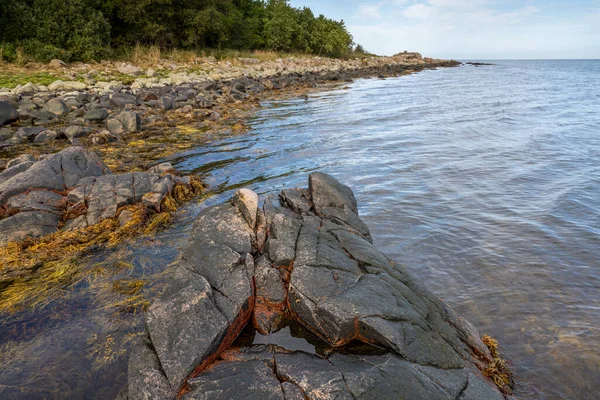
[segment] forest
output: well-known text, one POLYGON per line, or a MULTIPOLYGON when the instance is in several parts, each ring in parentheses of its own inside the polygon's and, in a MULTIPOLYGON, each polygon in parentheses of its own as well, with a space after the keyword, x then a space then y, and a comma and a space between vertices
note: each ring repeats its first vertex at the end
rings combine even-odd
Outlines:
POLYGON ((48 0, 0 0, 0 50, 1 60, 11 62, 25 54, 28 58, 42 62, 57 58, 66 62, 77 61, 89 61, 112 58, 124 49, 139 45, 144 46, 157 46, 163 49, 201 50, 207 49, 260 50, 302 53, 334 57, 343 57, 353 50, 353 39, 343 21, 336 21, 321 15, 317 16, 308 8, 296 8, 290 5, 288 0, 48 0))

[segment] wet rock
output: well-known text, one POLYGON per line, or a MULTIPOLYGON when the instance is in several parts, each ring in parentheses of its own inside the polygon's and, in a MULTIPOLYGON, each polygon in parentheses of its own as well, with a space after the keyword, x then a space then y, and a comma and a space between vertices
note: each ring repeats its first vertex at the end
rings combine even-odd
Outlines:
POLYGON ((99 122, 103 121, 107 119, 109 115, 107 110, 103 108, 94 108, 86 113, 83 118, 88 121, 99 122))
POLYGON ((205 278, 180 267, 180 277, 169 285, 162 294, 150 307, 145 316, 146 326, 162 367, 171 386, 178 389, 188 375, 210 355, 216 352, 227 331, 228 323, 215 304, 213 292, 205 278))
POLYGON ((70 111, 69 109, 63 100, 58 98, 56 98, 49 100, 42 108, 42 110, 50 112, 58 116, 62 116, 66 114, 70 111))
POLYGON ((173 397, 173 393, 161 366, 157 356, 148 337, 144 336, 140 342, 136 343, 133 347, 130 354, 128 368, 128 380, 127 391, 129 400, 169 399, 173 397))
POLYGON ((281 326, 283 322, 287 298, 287 292, 283 281, 277 268, 273 267, 267 257, 262 256, 257 259, 255 272, 256 300, 253 322, 254 327, 262 334, 267 335, 278 330, 281 326))
POLYGON ((80 179, 91 176, 99 176, 108 172, 108 168, 95 154, 78 147, 71 147, 37 162, 25 171, 16 175, 4 182, 0 184, 0 206, 3 206, 9 198, 18 194, 34 189, 43 189, 58 192, 62 192, 77 185, 80 179))
POLYGON ((209 372, 191 380, 189 384, 192 389, 196 389, 184 396, 183 399, 188 400, 238 399, 259 400, 287 400, 283 393, 283 389, 272 368, 263 361, 253 361, 235 362, 218 365, 209 372), (235 374, 230 373, 234 370, 235 374))
POLYGON ((20 241, 28 237, 39 237, 56 232, 58 228, 60 217, 52 213, 44 212, 21 212, 17 214, 0 220, 0 232, 3 232, 0 236, 0 246, 6 245, 9 242, 15 242, 20 241))
MULTIPOLYGON (((267 200, 262 210, 258 210, 256 196, 239 190, 230 202, 206 208, 200 214, 192 230, 190 243, 184 251, 168 287, 146 313, 146 328, 157 357, 144 362, 137 370, 157 372, 156 364, 162 366, 173 393, 187 384, 185 399, 277 398, 286 399, 346 398, 351 399, 504 399, 503 395, 477 368, 492 360, 476 329, 433 295, 402 267, 394 264, 372 244, 368 229, 362 229, 355 197, 349 188, 328 175, 316 173, 309 176, 309 189, 287 190, 281 193, 281 205, 267 200), (228 349, 241 329, 250 319, 259 332, 268 334, 281 328, 287 318, 299 322, 324 341, 329 350, 320 356, 273 346, 245 346, 228 349), (353 350, 358 342, 362 350, 353 350)), ((130 381, 140 381, 130 367, 130 381)), ((155 386, 151 379, 148 390, 155 386)))

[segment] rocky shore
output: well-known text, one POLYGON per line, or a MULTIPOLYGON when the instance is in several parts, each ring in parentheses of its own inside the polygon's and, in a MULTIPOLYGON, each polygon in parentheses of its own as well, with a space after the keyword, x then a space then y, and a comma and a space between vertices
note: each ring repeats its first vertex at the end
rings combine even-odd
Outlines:
MULTIPOLYGON (((29 83, 10 89, 0 87, 0 151, 10 156, 32 149, 39 151, 44 148, 59 149, 71 145, 99 147, 111 142, 129 142, 138 133, 157 135, 175 125, 193 122, 196 128, 212 127, 222 121, 235 105, 259 100, 265 92, 286 88, 310 87, 323 82, 343 82, 362 77, 387 77, 410 73, 424 69, 458 65, 455 61, 424 59, 413 52, 394 57, 347 61, 317 58, 291 59, 262 62, 257 59, 240 59, 236 65, 205 60, 194 66, 166 65, 155 66, 162 76, 153 76, 159 73, 152 69, 143 72, 141 68, 131 65, 107 65, 102 74, 86 65, 63 72, 76 80, 68 81, 58 80, 46 86, 29 83), (114 79, 103 82, 102 77, 114 79)), ((8 160, 6 156, 0 156, 0 168, 4 168, 8 160)))
MULTIPOLYGON (((90 66, 67 67, 57 60, 51 67, 80 80, 56 81, 46 86, 27 84, 0 91, 0 246, 57 232, 68 232, 92 227, 105 220, 119 218, 124 226, 131 212, 122 213, 124 207, 142 203, 149 209, 159 213, 174 190, 187 193, 201 186, 190 177, 181 178, 170 167, 155 169, 157 160, 199 144, 205 135, 244 132, 244 116, 261 100, 275 93, 299 94, 326 82, 345 82, 362 77, 385 77, 402 75, 430 68, 456 66, 457 62, 423 58, 417 53, 403 53, 393 57, 343 61, 323 58, 285 59, 263 62, 257 59, 239 59, 235 64, 202 58, 191 73, 189 65, 158 64, 156 70, 143 72, 141 68, 131 65, 106 64, 103 72, 89 70, 90 66), (122 80, 102 81, 91 77, 113 77, 118 72, 122 80), (123 75, 132 79, 126 83, 123 75)), ((7 258, 18 264, 11 253, 4 257, 0 251, 0 261, 7 258)))
POLYGON ((287 399, 503 399, 507 396, 483 372, 494 362, 494 358, 474 327, 437 298, 402 267, 393 263, 373 245, 369 229, 359 217, 357 203, 351 189, 322 172, 309 175, 308 189, 285 189, 277 199, 267 198, 263 206, 255 192, 240 189, 229 202, 207 208, 197 217, 188 246, 184 250, 167 286, 145 313, 145 337, 133 348, 129 361, 128 385, 120 399, 287 399), (293 323, 301 325, 317 352, 299 351, 269 339, 272 334, 293 323), (240 340, 238 336, 250 327, 267 339, 261 344, 240 340))

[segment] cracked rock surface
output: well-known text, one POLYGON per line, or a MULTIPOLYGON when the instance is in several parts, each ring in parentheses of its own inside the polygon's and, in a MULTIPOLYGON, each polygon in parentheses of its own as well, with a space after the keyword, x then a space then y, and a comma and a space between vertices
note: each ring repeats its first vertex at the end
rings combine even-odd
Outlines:
POLYGON ((83 228, 117 216, 120 207, 141 202, 159 212, 162 200, 170 194, 176 184, 185 184, 186 179, 162 172, 173 168, 168 164, 155 167, 145 172, 137 172, 118 175, 112 174, 107 166, 93 153, 80 147, 71 147, 37 161, 32 157, 20 157, 10 161, 7 168, 0 175, 0 247, 12 241, 19 241, 29 237, 39 237, 65 229, 83 228))
POLYGON ((478 370, 492 359, 475 328, 438 299, 402 267, 393 263, 374 246, 367 226, 360 220, 357 202, 351 190, 330 176, 314 172, 309 178, 309 189, 283 190, 278 200, 266 199, 262 208, 257 206, 256 197, 246 191, 236 193, 231 202, 207 208, 198 217, 188 246, 184 251, 169 286, 148 310, 145 317, 148 337, 138 344, 130 357, 128 399, 172 398, 195 399, 438 399, 504 399, 504 394, 478 370), (275 344, 241 344, 234 341, 248 323, 264 336, 278 331, 291 321, 300 324, 323 342, 329 350, 322 354, 293 351, 275 344), (358 351, 355 342, 377 351, 358 351))

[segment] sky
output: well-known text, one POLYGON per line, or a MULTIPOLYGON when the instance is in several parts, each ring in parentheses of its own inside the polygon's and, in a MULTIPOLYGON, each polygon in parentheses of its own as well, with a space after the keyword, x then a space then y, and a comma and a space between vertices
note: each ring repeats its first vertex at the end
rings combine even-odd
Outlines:
POLYGON ((493 59, 570 59, 591 58, 600 59, 600 0, 367 0, 290 0, 294 7, 310 7, 316 15, 321 14, 337 20, 343 19, 354 37, 355 42, 361 44, 368 51, 382 55, 392 55, 405 50, 421 52, 425 56, 437 58, 451 58, 460 60, 493 59))

